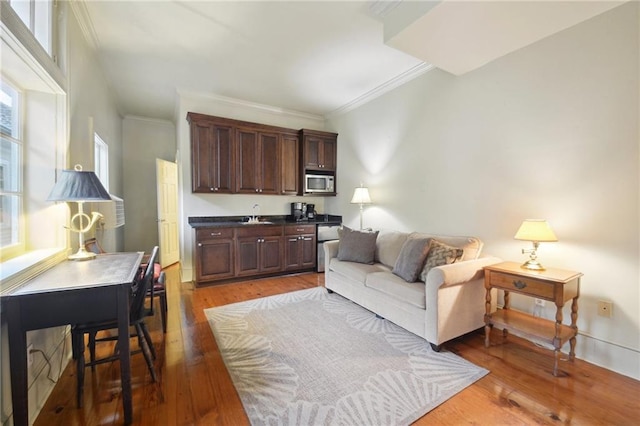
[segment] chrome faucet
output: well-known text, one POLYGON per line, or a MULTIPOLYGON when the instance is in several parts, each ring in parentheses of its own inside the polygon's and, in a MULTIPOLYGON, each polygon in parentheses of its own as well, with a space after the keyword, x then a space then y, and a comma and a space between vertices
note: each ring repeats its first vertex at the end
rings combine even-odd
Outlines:
POLYGON ((257 210, 258 215, 260 211, 260 207, 258 203, 254 204, 252 208, 253 214, 249 219, 249 223, 258 223, 259 221, 256 211, 257 210))

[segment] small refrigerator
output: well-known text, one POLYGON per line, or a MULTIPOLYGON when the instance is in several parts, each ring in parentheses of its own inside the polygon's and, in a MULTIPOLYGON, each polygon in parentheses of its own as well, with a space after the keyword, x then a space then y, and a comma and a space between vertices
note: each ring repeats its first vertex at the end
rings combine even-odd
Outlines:
POLYGON ((317 250, 317 272, 324 272, 324 258, 325 260, 323 245, 324 241, 330 241, 339 239, 338 234, 338 229, 342 226, 335 224, 323 224, 319 223, 317 226, 317 241, 318 245, 317 250))

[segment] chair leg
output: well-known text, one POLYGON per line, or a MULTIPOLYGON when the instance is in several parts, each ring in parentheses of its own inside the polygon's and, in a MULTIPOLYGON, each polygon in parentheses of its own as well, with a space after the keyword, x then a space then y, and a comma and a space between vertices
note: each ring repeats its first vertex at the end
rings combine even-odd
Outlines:
POLYGON ((167 327, 167 313, 168 309, 167 302, 167 298, 166 293, 161 293, 159 299, 160 299, 161 311, 161 315, 163 331, 166 335, 167 327))
POLYGON ((153 382, 157 382, 157 378, 155 370, 151 356, 149 345, 145 337, 142 325, 139 323, 135 325, 136 331, 138 335, 142 351, 153 381, 153 382))
POLYGON ((92 372, 95 372, 96 350, 96 337, 97 331, 93 331, 89 333, 89 345, 91 368, 92 372))
POLYGON ((156 353, 154 345, 147 328, 145 323, 141 322, 140 324, 139 322, 140 327, 143 332, 144 338, 146 341, 150 350, 151 355, 154 360, 156 359, 156 353))

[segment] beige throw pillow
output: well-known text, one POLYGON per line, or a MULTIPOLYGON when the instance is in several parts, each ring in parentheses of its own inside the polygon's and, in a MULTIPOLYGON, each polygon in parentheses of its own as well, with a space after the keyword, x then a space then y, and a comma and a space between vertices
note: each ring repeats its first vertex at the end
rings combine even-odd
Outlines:
POLYGON ((373 232, 353 230, 345 226, 338 230, 339 240, 338 251, 337 258, 342 261, 349 261, 368 264, 373 264, 374 260, 378 231, 373 232))
POLYGON ((415 282, 417 279, 422 269, 430 249, 431 239, 429 238, 410 238, 405 241, 402 247, 392 272, 403 279, 408 282, 415 282))
POLYGON ((434 239, 431 242, 431 246, 429 251, 423 268, 420 274, 420 281, 426 282, 427 275, 431 268, 454 263, 462 258, 464 253, 463 249, 447 245, 434 239))

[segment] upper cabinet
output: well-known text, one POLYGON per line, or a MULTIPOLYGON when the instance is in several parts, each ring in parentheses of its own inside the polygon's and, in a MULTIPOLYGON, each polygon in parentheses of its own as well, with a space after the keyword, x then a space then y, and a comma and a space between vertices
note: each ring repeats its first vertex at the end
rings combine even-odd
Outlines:
POLYGON ((336 159, 337 149, 337 134, 333 133, 302 129, 301 133, 303 144, 303 167, 307 170, 318 171, 335 172, 337 163, 336 159))
MULTIPOLYGON (((308 172, 335 175, 337 134, 306 129, 296 130, 188 112, 187 119, 190 124, 191 142, 192 193, 233 193, 283 195, 304 195, 303 177, 308 172)), ((321 195, 336 195, 334 192, 321 195)))
POLYGON ((234 142, 234 130, 231 126, 211 121, 205 116, 189 113, 187 117, 189 121, 191 130, 192 188, 192 192, 221 193, 230 193, 235 192, 234 142))

